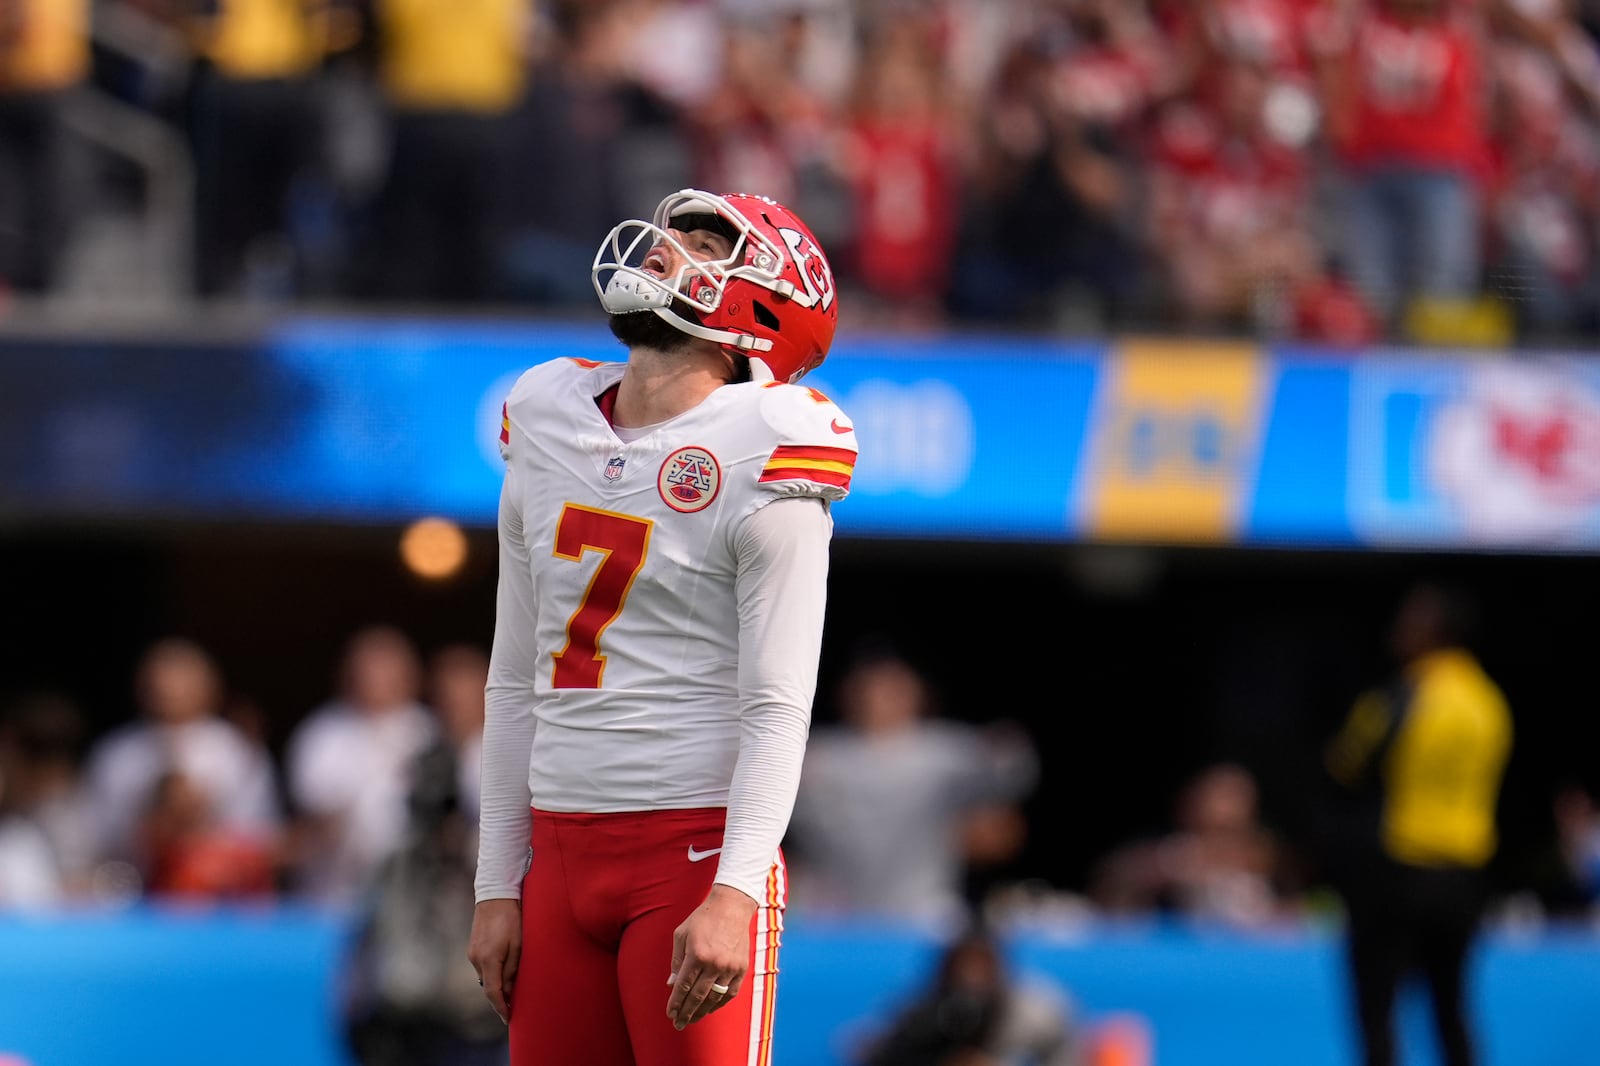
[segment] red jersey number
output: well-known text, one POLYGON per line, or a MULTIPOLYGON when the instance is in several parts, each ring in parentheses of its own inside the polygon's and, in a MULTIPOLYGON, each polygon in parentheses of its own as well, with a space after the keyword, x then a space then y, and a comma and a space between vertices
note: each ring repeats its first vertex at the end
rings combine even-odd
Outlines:
POLYGON ((600 688, 607 657, 600 651, 600 640, 607 627, 618 617, 647 555, 652 525, 648 520, 567 503, 564 507, 557 527, 554 556, 579 563, 586 552, 593 551, 603 555, 578 607, 567 621, 565 647, 553 656, 552 686, 557 689, 600 688))

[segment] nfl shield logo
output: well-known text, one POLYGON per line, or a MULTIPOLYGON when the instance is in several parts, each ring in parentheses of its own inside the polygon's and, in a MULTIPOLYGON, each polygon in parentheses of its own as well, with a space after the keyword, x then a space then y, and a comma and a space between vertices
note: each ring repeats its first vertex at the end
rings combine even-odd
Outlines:
POLYGON ((621 477, 625 463, 625 459, 620 456, 616 456, 609 459, 604 470, 604 477, 609 482, 615 482, 621 477))

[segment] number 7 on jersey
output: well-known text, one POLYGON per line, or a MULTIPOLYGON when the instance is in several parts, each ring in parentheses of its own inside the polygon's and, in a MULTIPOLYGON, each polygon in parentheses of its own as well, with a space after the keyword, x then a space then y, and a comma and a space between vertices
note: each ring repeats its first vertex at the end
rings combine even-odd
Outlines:
POLYGON ((553 656, 554 666, 552 682, 554 689, 599 688, 607 660, 598 648, 601 635, 620 613, 634 581, 643 566, 647 554, 653 523, 644 519, 567 503, 563 508, 556 532, 554 556, 577 562, 590 550, 604 554, 580 603, 567 622, 565 647, 553 656))

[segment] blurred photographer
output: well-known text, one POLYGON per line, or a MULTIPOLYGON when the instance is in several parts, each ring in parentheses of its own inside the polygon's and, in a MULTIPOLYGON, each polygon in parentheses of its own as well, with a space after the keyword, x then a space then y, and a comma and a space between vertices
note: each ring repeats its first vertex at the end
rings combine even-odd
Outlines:
POLYGON ((405 843, 382 867, 367 906, 346 974, 345 1017, 347 1038, 361 1066, 502 1066, 508 1056, 506 1029, 482 994, 473 971, 464 961, 473 913, 461 903, 471 899, 476 868, 476 837, 470 817, 473 811, 463 805, 457 750, 443 739, 417 757, 410 797, 411 830, 405 843))
POLYGON ((1080 1031, 1069 995, 1053 983, 1033 976, 1021 977, 1010 972, 994 933, 981 925, 973 925, 946 949, 930 986, 900 1014, 858 1060, 861 1066, 1078 1066, 1082 1061, 1080 1031))

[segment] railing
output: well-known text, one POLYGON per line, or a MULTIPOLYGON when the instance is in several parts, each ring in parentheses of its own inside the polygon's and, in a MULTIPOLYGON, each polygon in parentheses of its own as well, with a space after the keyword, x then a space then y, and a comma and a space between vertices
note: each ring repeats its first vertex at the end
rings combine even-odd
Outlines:
MULTIPOLYGON (((65 251, 61 282, 48 296, 22 309, 33 316, 81 322, 85 317, 170 317, 191 302, 193 269, 194 166, 186 139, 172 124, 89 84, 69 99, 62 116, 69 132, 88 146, 136 169, 143 194, 132 217, 95 190, 73 221, 73 235, 65 251)), ((188 54, 174 32, 125 5, 104 4, 96 6, 91 31, 95 47, 138 68, 146 79, 166 94, 180 90, 188 75, 188 54)))

